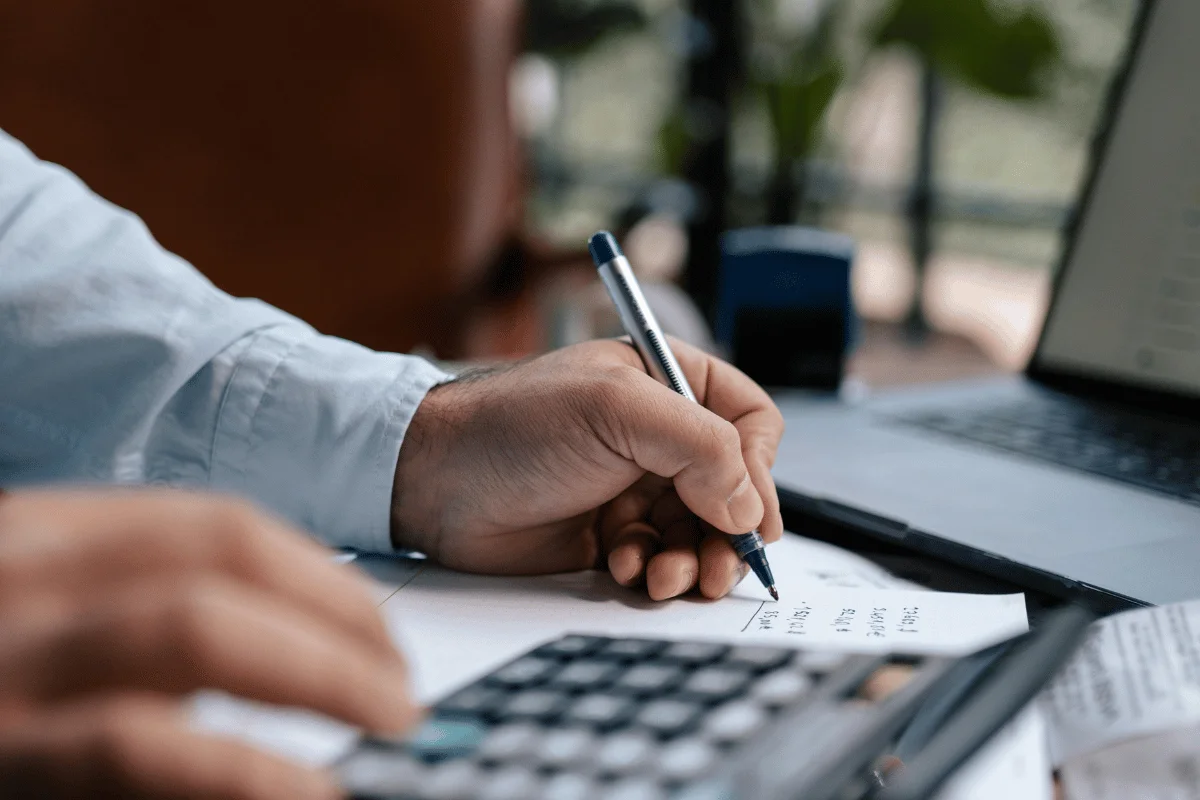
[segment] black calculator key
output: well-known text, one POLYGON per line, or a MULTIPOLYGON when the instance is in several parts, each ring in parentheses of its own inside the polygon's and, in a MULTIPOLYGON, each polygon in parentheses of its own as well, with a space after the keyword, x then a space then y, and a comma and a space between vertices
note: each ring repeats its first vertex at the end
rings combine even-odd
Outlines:
POLYGON ((545 690, 528 690, 513 695, 496 713, 496 717, 504 722, 521 721, 549 722, 559 717, 571 701, 571 696, 557 692, 545 690))
POLYGON ((672 643, 659 655, 659 659, 666 662, 692 666, 697 666, 710 663, 722 657, 730 648, 724 645, 705 643, 681 643, 672 643))
POLYGON ((551 684, 559 688, 570 690, 592 690, 606 688, 618 675, 621 671, 621 666, 617 663, 585 659, 572 662, 556 673, 551 680, 551 684))
POLYGON ((706 667, 698 670, 690 675, 679 690, 680 694, 701 702, 719 702, 734 696, 745 689, 752 679, 752 674, 747 671, 717 667, 706 667))
POLYGON ((473 685, 465 688, 440 703, 436 708, 439 715, 452 716, 487 717, 495 711, 508 697, 507 693, 499 690, 478 685, 473 685))
POLYGON ((532 686, 541 682, 559 667, 559 663, 549 660, 527 656, 500 668, 485 679, 487 683, 510 689, 518 689, 532 686))
POLYGON ((673 689, 683 680, 687 673, 675 665, 650 663, 629 667, 616 681, 614 688, 620 691, 638 695, 648 695, 663 694, 673 689))
POLYGON ((750 646, 739 646, 734 648, 726 654, 723 663, 750 669, 763 670, 775 669, 789 662, 793 657, 793 652, 785 649, 750 646))
POLYGON ((635 710, 635 706, 630 698, 618 695, 602 693, 583 695, 574 701, 563 716, 564 721, 604 729, 616 727, 625 722, 635 710))
POLYGON ((653 701, 642 706, 633 720, 638 726, 664 737, 670 737, 686 731, 693 727, 703 712, 702 706, 680 700, 665 699, 653 701))
POLYGON ((611 641, 606 638, 574 635, 570 635, 540 647, 535 651, 536 655, 548 658, 574 658, 589 654, 611 641))
POLYGON ((657 654, 667 647, 667 642, 656 640, 634 639, 613 640, 595 654, 597 658, 631 661, 642 661, 657 654))

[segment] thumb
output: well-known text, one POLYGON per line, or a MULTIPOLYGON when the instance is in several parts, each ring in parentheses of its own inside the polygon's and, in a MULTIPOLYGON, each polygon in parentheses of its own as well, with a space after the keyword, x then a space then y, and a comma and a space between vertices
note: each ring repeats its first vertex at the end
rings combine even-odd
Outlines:
POLYGON ((697 516, 726 533, 745 533, 758 526, 764 516, 764 506, 743 459, 740 437, 735 426, 702 406, 677 394, 640 371, 630 369, 627 378, 614 383, 615 392, 596 395, 601 405, 598 415, 608 423, 596 429, 602 438, 611 437, 607 445, 646 471, 671 479, 680 498, 697 516))

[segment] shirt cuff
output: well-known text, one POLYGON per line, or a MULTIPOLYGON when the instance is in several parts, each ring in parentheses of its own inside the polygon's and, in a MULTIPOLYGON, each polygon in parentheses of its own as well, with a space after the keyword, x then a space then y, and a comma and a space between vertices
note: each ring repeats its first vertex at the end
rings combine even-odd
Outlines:
POLYGON ((249 497, 311 532, 329 545, 378 552, 391 552, 390 515, 395 470, 401 443, 416 409, 430 388, 451 377, 418 357, 376 352, 344 340, 318 335, 303 325, 275 327, 260 332, 239 359, 223 396, 214 437, 209 482, 212 488, 249 497))

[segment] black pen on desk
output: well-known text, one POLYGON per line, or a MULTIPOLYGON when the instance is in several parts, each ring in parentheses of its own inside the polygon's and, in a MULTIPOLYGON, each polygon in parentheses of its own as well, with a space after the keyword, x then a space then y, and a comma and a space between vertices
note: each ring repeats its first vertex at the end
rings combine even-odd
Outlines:
MULTIPOLYGON (((622 324, 640 355, 649 373, 673 390, 693 402, 697 400, 655 317, 646 300, 627 260, 612 234, 601 230, 589 240, 589 248, 601 278, 619 314, 622 324)), ((764 542, 757 530, 749 533, 730 536, 731 542, 740 559, 746 562, 775 600, 779 599, 772 572, 765 555, 764 542)))

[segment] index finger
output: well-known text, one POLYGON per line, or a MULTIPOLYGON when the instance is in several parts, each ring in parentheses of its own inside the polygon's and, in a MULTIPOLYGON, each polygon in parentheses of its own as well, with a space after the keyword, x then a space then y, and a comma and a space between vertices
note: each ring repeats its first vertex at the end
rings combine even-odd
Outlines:
POLYGON ((734 425, 740 436, 743 456, 752 481, 762 500, 765 511, 760 531, 766 541, 777 541, 782 535, 783 528, 777 492, 771 472, 784 430, 784 420, 778 408, 764 389, 737 368, 687 343, 672 338, 671 346, 699 402, 711 411, 734 425))

